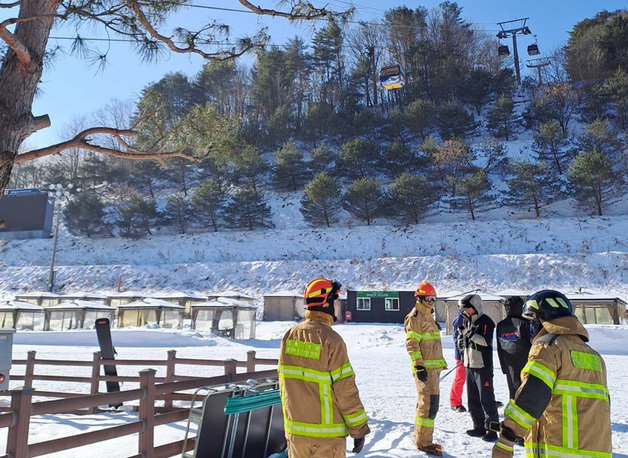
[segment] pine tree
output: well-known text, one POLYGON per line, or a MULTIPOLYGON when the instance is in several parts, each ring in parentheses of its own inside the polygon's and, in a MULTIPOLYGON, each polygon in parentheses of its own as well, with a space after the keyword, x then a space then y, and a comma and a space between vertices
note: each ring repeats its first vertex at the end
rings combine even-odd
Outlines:
POLYGON ((355 178, 365 178, 373 175, 373 173, 377 168, 379 160, 379 154, 377 145, 359 138, 356 138, 347 142, 342 145, 342 152, 340 158, 340 162, 344 176, 355 178))
POLYGON ((488 126, 493 129, 498 137, 504 136, 507 142, 510 138, 514 106, 514 103, 511 97, 502 96, 497 101, 494 107, 490 111, 488 117, 488 126))
POLYGON ((453 103, 445 103, 438 109, 437 124, 442 138, 447 140, 456 137, 463 138, 467 135, 471 134, 476 127, 476 124, 473 115, 467 112, 464 107, 453 103))
POLYGON ((365 220, 369 226, 374 218, 381 214, 385 205, 385 196, 377 180, 370 178, 360 178, 352 183, 347 190, 343 198, 343 207, 348 211, 360 219, 365 220))
POLYGON ((225 211, 225 221, 230 227, 241 228, 252 230, 256 227, 273 227, 271 220, 270 222, 271 214, 270 206, 266 202, 262 194, 250 188, 241 188, 236 191, 227 205, 225 211))
POLYGON ((603 208, 610 196, 614 194, 620 189, 621 179, 619 174, 614 173, 611 159, 603 153, 597 150, 580 152, 574 159, 569 168, 568 177, 572 187, 574 197, 582 207, 587 208, 593 207, 598 216, 603 216, 603 208))
POLYGON ((175 224, 180 234, 186 233, 189 222, 193 215, 193 208, 189 201, 183 195, 175 194, 168 199, 166 207, 163 212, 162 215, 163 220, 168 224, 175 224))
POLYGON ((123 237, 136 238, 140 238, 147 234, 152 235, 150 227, 159 216, 154 199, 146 199, 136 194, 132 194, 127 200, 119 203, 116 207, 118 214, 118 219, 116 223, 120 229, 120 235, 123 237))
POLYGON ((404 222, 418 224, 420 218, 426 212, 428 208, 435 200, 436 196, 432 185, 424 176, 414 176, 408 173, 403 173, 397 177, 390 187, 391 205, 390 211, 404 222))
POLYGON ((252 145, 243 145, 239 151, 235 153, 234 168, 232 175, 232 179, 235 184, 243 184, 249 187, 256 193, 260 182, 269 169, 269 165, 263 158, 256 147, 252 145))
POLYGON ((475 220, 475 212, 479 204, 488 200, 488 191, 490 190, 491 186, 483 170, 477 170, 473 175, 465 177, 461 180, 458 188, 459 196, 468 210, 472 219, 475 220))
POLYGON ((426 139, 429 132, 436 124, 436 116, 437 112, 436 105, 432 102, 420 99, 418 99, 408 105, 405 111, 405 125, 411 133, 417 133, 422 141, 426 139))
POLYGON ((82 192, 75 195, 70 199, 63 212, 70 233, 87 235, 88 239, 95 235, 101 235, 105 233, 111 236, 113 235, 105 223, 105 206, 99 195, 94 192, 91 191, 87 192, 82 192))
POLYGON ((533 205, 536 218, 540 217, 540 208, 549 202, 553 184, 556 180, 552 180, 545 163, 535 163, 528 161, 521 161, 512 163, 511 170, 513 177, 507 181, 508 185, 508 189, 506 193, 505 203, 514 206, 519 207, 533 205))
POLYGON ((221 191, 217 183, 213 181, 205 181, 196 189, 193 196, 192 203, 195 215, 201 219, 205 224, 210 225, 216 233, 218 230, 218 222, 224 210, 225 196, 221 191))
POLYGON ((551 121, 540 125, 540 130, 539 134, 535 136, 532 149, 536 154, 536 159, 541 162, 546 162, 555 164, 558 174, 563 174, 563 163, 569 158, 569 152, 564 147, 566 144, 566 138, 560 129, 560 124, 556 121, 551 121))
POLYGON ((340 190, 335 181, 324 172, 319 172, 305 188, 305 192, 301 202, 301 212, 305 220, 313 226, 325 224, 328 228, 338 220, 337 213, 341 207, 340 196, 340 190))
POLYGON ((300 186, 306 182, 310 175, 307 165, 303 158, 303 153, 298 149, 297 145, 292 140, 285 143, 282 147, 274 153, 275 159, 275 163, 273 169, 273 181, 275 186, 279 189, 287 189, 295 192, 300 186))

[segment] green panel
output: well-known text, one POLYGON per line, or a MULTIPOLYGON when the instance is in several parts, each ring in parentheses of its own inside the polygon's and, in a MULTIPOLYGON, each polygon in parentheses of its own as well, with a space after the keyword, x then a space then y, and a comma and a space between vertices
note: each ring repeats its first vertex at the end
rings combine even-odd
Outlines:
POLYGON ((356 291, 356 298, 399 298, 399 291, 356 291))

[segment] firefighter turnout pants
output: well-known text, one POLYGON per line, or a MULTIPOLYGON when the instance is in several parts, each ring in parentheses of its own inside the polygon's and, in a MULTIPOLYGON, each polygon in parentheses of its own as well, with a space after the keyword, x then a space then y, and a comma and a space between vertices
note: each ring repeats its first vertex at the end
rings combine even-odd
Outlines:
POLYGON ((418 395, 418 401, 416 405, 415 426, 414 437, 417 447, 423 447, 433 444, 434 421, 436 417, 439 407, 439 377, 441 370, 427 370, 427 382, 425 383, 419 380, 415 374, 414 379, 418 395))
POLYGON ((346 458, 346 441, 345 437, 340 437, 318 438, 293 436, 292 438, 287 440, 288 444, 288 458, 346 458))

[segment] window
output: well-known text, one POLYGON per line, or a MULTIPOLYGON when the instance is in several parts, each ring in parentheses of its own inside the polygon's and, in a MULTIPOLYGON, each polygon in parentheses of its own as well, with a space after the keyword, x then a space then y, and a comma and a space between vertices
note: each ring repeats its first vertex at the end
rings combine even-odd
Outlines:
POLYGON ((399 299, 397 298, 385 298, 385 310, 388 311, 399 311, 399 299))
POLYGON ((371 309, 371 302, 370 298, 357 298, 357 310, 360 311, 370 311, 371 309))

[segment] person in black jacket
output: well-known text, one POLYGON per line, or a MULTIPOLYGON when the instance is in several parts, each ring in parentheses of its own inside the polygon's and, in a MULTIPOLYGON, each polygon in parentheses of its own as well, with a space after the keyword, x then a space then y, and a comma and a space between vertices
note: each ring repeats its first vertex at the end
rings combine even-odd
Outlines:
POLYGON ((468 294, 459 300, 459 305, 463 312, 464 318, 464 324, 460 331, 461 346, 463 350, 462 358, 466 369, 466 378, 468 402, 468 407, 473 423, 473 429, 467 430, 467 434, 474 437, 481 437, 486 441, 497 441, 497 436, 495 429, 498 425, 499 418, 494 394, 493 379, 493 355, 492 344, 495 325, 492 319, 484 313, 480 296, 476 294, 468 294))
POLYGON ((508 297, 504 304, 507 317, 498 323, 496 328, 497 344, 497 352, 499 359, 502 372, 506 375, 509 391, 509 398, 514 400, 515 394, 521 383, 521 372, 527 363, 529 351, 531 347, 530 322, 522 317, 523 305, 523 300, 518 296, 508 297))

